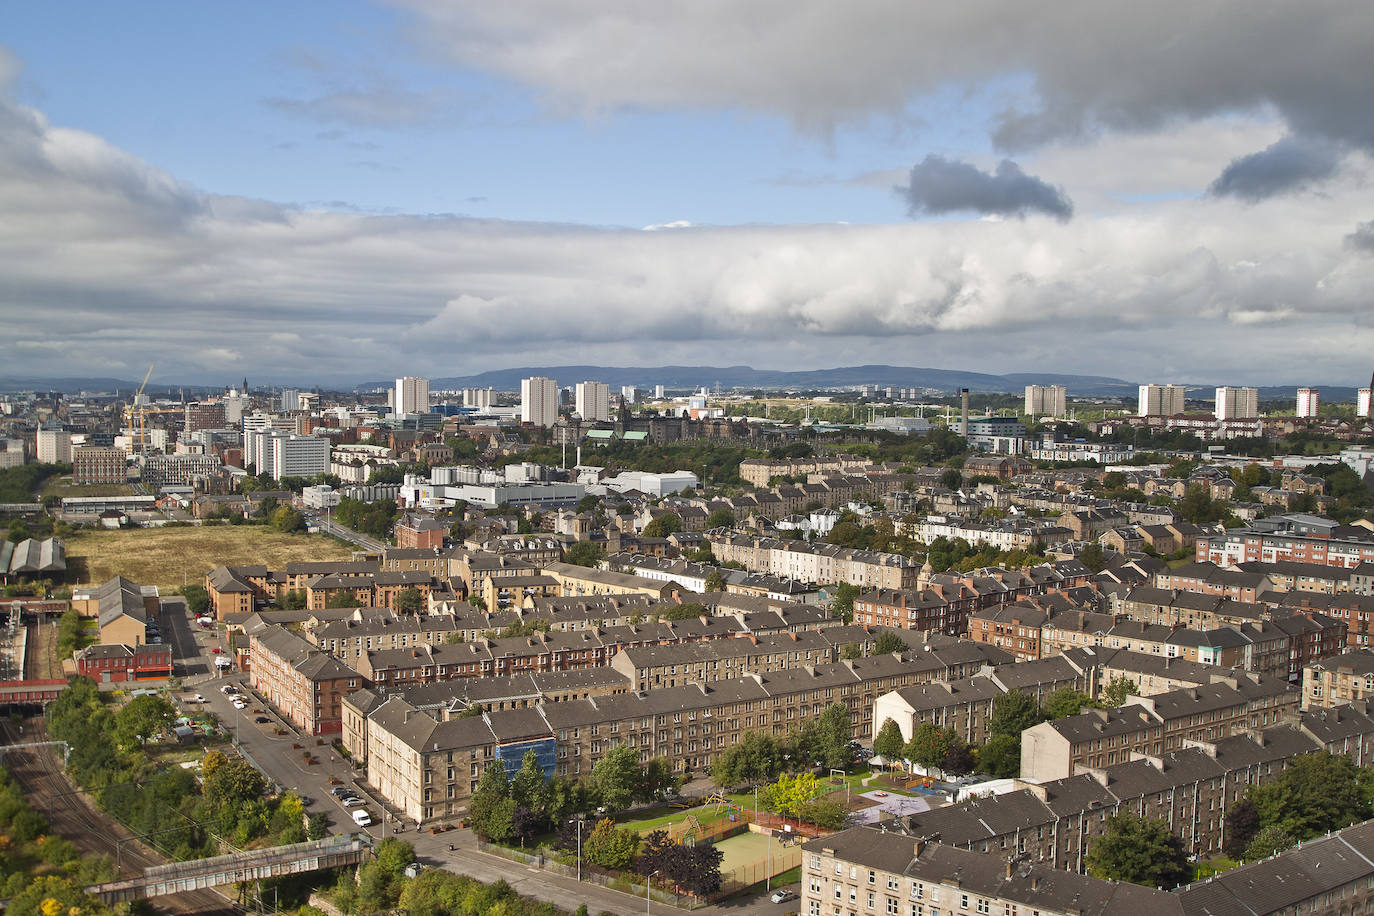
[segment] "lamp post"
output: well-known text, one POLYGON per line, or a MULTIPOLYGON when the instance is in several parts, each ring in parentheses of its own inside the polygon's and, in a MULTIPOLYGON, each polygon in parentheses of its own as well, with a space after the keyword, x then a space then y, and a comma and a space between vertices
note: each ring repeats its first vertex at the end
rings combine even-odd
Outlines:
POLYGON ((646 916, 649 916, 650 910, 650 897, 651 881, 652 877, 657 875, 660 871, 656 870, 646 877, 646 916))
POLYGON ((581 883, 581 857, 582 829, 584 821, 584 817, 580 815, 576 818, 577 828, 577 880, 581 883))

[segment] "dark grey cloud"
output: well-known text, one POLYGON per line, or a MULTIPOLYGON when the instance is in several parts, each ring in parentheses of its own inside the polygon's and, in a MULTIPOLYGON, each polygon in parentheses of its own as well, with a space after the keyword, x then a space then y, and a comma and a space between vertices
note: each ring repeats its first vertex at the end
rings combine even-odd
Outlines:
POLYGON ((683 4, 559 4, 530 0, 482 4, 392 0, 413 10, 424 40, 447 54, 459 67, 493 71, 530 86, 555 105, 576 111, 713 107, 783 113, 808 130, 865 123, 875 116, 902 122, 916 99, 952 86, 1013 98, 994 130, 1001 149, 1022 150, 1052 139, 1108 129, 1153 130, 1181 121, 1233 113, 1277 112, 1296 134, 1331 138, 1374 151, 1374 72, 1370 8, 1357 0, 1317 0, 1313 3, 1256 3, 1251 0, 1163 0, 1132 4, 1069 0, 1045 5, 976 0, 941 7, 884 0, 766 0, 745 4, 720 0, 683 4))
POLYGON ((1024 171, 1012 160, 1003 160, 992 173, 982 171, 970 164, 931 154, 911 169, 908 186, 895 189, 905 198, 911 216, 973 211, 981 214, 1024 217, 1031 213, 1042 213, 1066 222, 1073 215, 1073 206, 1063 191, 1024 171))
POLYGON ((1358 224, 1354 232, 1346 236, 1345 240, 1347 245, 1355 250, 1374 255, 1374 220, 1358 224))
POLYGON ((1265 149, 1233 160, 1208 189, 1215 196, 1227 196, 1254 202, 1278 195, 1308 188, 1333 176, 1344 157, 1344 150, 1330 141, 1287 136, 1277 141, 1265 149))

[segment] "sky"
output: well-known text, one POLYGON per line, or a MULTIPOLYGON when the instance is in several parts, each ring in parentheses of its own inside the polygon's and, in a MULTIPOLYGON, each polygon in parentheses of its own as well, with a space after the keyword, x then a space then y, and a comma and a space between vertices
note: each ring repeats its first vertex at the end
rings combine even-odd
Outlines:
POLYGON ((347 383, 411 373, 441 378, 522 365, 740 365, 794 370, 877 363, 996 372, 1068 372, 1160 382, 1365 385, 1374 366, 1374 6, 1356 1, 1258 5, 1254 0, 917 4, 885 0, 626 0, 462 2, 98 3, 0 5, 0 376, 105 376, 191 383, 347 383))

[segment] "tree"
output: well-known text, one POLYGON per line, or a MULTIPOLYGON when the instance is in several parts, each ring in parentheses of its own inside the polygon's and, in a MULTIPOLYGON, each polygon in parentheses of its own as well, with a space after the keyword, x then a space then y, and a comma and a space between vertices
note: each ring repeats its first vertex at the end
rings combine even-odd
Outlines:
POLYGON ((873 749, 876 754, 891 762, 901 758, 905 742, 899 724, 891 718, 887 718, 882 725, 874 741, 873 749))
POLYGON ((967 743, 961 738, 951 733, 951 740, 941 767, 944 772, 956 776, 963 776, 973 771, 976 765, 974 757, 967 743))
POLYGON ((1103 548, 1097 543, 1089 543, 1079 552, 1078 559, 1090 572, 1098 573, 1106 568, 1107 563, 1103 548))
POLYGON ((999 695, 994 699, 992 716, 988 726, 991 735, 1012 735, 1018 737, 1026 729, 1043 721, 1039 707, 1033 697, 1018 690, 1014 690, 1007 693, 999 695))
POLYGON ((62 615, 58 622, 57 650, 60 656, 64 658, 70 657, 74 652, 83 647, 86 641, 83 619, 77 609, 69 607, 62 615))
POLYGON ((289 506, 280 506, 271 513, 270 524, 274 529, 287 533, 303 532, 307 528, 303 515, 289 506))
POLYGON ((362 606, 362 602, 350 591, 341 590, 331 593, 326 602, 326 607, 333 609, 354 608, 362 606))
POLYGON ((929 722, 923 722, 913 730, 912 736, 904 748, 905 756, 915 764, 920 766, 928 772, 934 770, 941 769, 950 750, 955 736, 952 732, 941 728, 929 722))
POLYGON ((656 798, 661 794, 674 791, 681 785, 681 777, 674 771, 671 763, 666 758, 656 757, 650 759, 642 768, 640 785, 636 796, 638 800, 647 802, 656 798))
MULTIPOLYGON (((482 839, 492 839, 492 826, 500 827, 498 812, 504 802, 509 801, 510 789, 508 776, 504 763, 496 759, 488 763, 469 801, 469 816, 473 831, 482 839)), ((509 817, 508 811, 504 816, 509 817)))
POLYGON ((841 802, 826 798, 819 798, 807 802, 798 807, 797 818, 802 821, 827 830, 837 830, 842 829, 848 815, 845 805, 841 802))
POLYGON ((1262 859, 1274 855, 1295 845, 1297 840, 1281 826, 1276 824, 1259 829, 1251 841, 1244 850, 1243 859, 1251 861, 1262 859))
MULTIPOLYGON (((225 758, 222 762, 212 767, 202 766, 203 783, 202 795, 215 807, 234 806, 259 799, 266 788, 266 780, 254 766, 241 758, 225 758)), ((211 760, 207 753, 206 764, 211 760)))
POLYGON ((1110 709, 1117 708, 1125 704, 1126 700, 1138 689, 1136 684, 1124 676, 1117 676, 1112 679, 1102 691, 1099 700, 1102 707, 1110 709))
POLYGON ((1370 816, 1370 807, 1361 789, 1358 771, 1349 757, 1322 752, 1297 757, 1277 779, 1251 789, 1250 796, 1259 814, 1260 822, 1264 827, 1278 826, 1300 841, 1341 828, 1370 816))
POLYGON ((521 766, 509 782, 509 795, 517 804, 526 808, 543 811, 547 803, 546 795, 547 783, 544 770, 539 763, 536 753, 530 749, 523 757, 521 766))
POLYGON ((615 811, 628 807, 634 798, 642 776, 639 766, 637 752, 627 745, 622 744, 613 748, 594 765, 591 776, 592 782, 606 808, 615 811))
POLYGON ((733 511, 726 507, 721 507, 712 511, 708 516, 705 523, 707 529, 722 528, 733 528, 736 523, 736 517, 733 511))
POLYGON ((724 853, 712 843, 700 843, 690 846, 675 844, 667 853, 663 874, 679 888, 698 897, 714 893, 720 889, 722 882, 721 867, 724 853))
POLYGON ((978 753, 978 769, 987 775, 999 778, 1012 778, 1020 775, 1020 761, 1021 743, 1019 735, 1002 734, 991 736, 978 753))
POLYGON ((712 781, 722 788, 731 788, 747 783, 767 782, 773 779, 783 770, 784 750, 781 744, 770 735, 757 731, 747 731, 740 738, 739 742, 718 754, 711 769, 712 781))
POLYGON ((181 594, 185 598, 188 609, 192 616, 203 616, 209 609, 209 601, 208 594, 203 586, 196 584, 188 584, 181 589, 181 594))
POLYGON ((396 595, 394 601, 394 609, 399 614, 419 614, 424 608, 424 599, 417 588, 409 587, 399 591, 396 595))
POLYGON ((723 592, 726 588, 726 581, 718 569, 710 572, 706 578, 705 583, 705 590, 708 592, 723 592))
POLYGON ((948 468, 942 472, 940 479, 941 485, 947 489, 955 490, 961 487, 963 480, 963 476, 960 470, 955 468, 948 468))
POLYGON ((1249 798, 1245 797, 1237 800, 1227 809, 1224 822, 1225 840, 1223 846, 1223 853, 1230 858, 1239 859, 1244 856, 1246 849, 1255 838, 1261 827, 1258 809, 1249 798))
POLYGON ((1041 714, 1044 719, 1051 720, 1077 715, 1082 711, 1083 707, 1092 705, 1092 701, 1089 696, 1070 687, 1064 687, 1053 692, 1046 697, 1041 707, 1041 714))
POLYGON ((115 714, 114 721, 116 738, 122 747, 142 746, 153 737, 172 728, 177 716, 177 710, 169 701, 157 695, 147 694, 133 698, 115 714))
POLYGON ((670 511, 656 517, 646 525, 643 531, 643 536, 649 538, 665 538, 674 533, 682 530, 682 519, 677 513, 670 511))
POLYGON ((817 765, 829 768, 842 768, 851 764, 850 741, 852 737, 852 726, 849 712, 845 705, 836 703, 827 707, 820 717, 809 721, 794 737, 795 756, 799 764, 812 760, 817 765))
POLYGON ((761 791, 761 801, 766 805, 785 817, 798 817, 799 810, 806 804, 812 801, 819 793, 818 779, 814 773, 804 772, 793 775, 784 774, 761 791))
POLYGON ((582 847, 583 857, 588 861, 606 868, 618 870, 628 868, 633 862, 638 852, 640 844, 639 835, 634 831, 622 828, 617 829, 612 818, 602 818, 584 839, 582 847))
POLYGON ((841 583, 836 586, 831 605, 831 611, 832 615, 840 618, 847 624, 853 621, 853 601, 860 593, 860 588, 846 583, 841 583))
POLYGON ((873 650, 875 654, 903 653, 909 651, 909 646, 899 635, 891 631, 884 631, 875 639, 873 650))
POLYGON ((1192 873, 1183 844, 1162 821, 1149 820, 1130 814, 1119 814, 1109 819, 1107 833, 1090 841, 1086 862, 1090 874, 1099 878, 1129 882, 1146 886, 1171 889, 1190 879, 1192 873))
POLYGON ((861 645, 856 642, 849 642, 842 647, 840 657, 843 660, 854 660, 862 658, 863 654, 861 645))
POLYGON ((279 603, 282 608, 288 610, 296 610, 305 609, 307 602, 307 596, 304 590, 296 590, 292 589, 284 593, 279 603))
POLYGON ((565 559, 568 563, 581 566, 595 568, 605 556, 603 549, 595 543, 590 541, 579 541, 566 551, 565 559))

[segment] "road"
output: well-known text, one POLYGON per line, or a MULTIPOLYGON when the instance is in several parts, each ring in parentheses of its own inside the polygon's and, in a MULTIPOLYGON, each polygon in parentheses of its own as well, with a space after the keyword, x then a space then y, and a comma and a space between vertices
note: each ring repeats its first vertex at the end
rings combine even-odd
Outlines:
POLYGON ((333 521, 330 517, 307 512, 306 517, 309 523, 318 527, 320 531, 327 533, 357 546, 366 551, 380 553, 388 546, 341 524, 333 521))
MULTIPOLYGON (((6 752, 4 762, 12 777, 24 788, 31 806, 45 815, 54 831, 71 842, 84 854, 105 855, 118 864, 120 877, 135 877, 145 867, 162 864, 167 861, 137 840, 132 833, 95 807, 83 794, 77 792, 61 771, 60 748, 48 747, 6 752)), ((157 908, 173 914, 219 914, 230 916, 238 912, 227 898, 213 891, 197 891, 156 899, 157 908)), ((22 731, 10 720, 0 721, 5 745, 48 740, 43 718, 31 718, 22 723, 22 731)))

